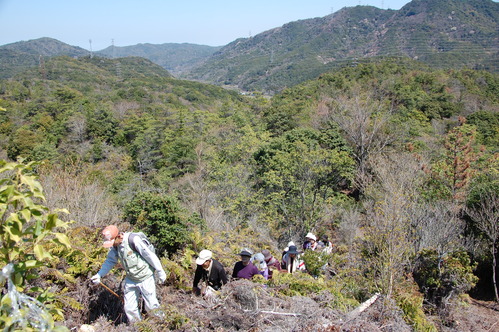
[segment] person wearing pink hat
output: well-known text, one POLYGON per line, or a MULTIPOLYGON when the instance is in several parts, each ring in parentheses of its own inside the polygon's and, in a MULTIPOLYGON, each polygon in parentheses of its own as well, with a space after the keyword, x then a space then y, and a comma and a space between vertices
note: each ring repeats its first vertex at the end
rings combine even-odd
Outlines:
POLYGON ((159 308, 160 305, 156 295, 156 288, 154 276, 154 272, 157 272, 158 278, 161 283, 165 282, 166 278, 166 274, 157 255, 149 249, 148 245, 138 236, 129 237, 133 233, 125 232, 127 233, 120 232, 115 224, 103 228, 102 235, 104 239, 103 247, 110 248, 107 257, 100 270, 91 279, 95 284, 99 284, 104 276, 119 262, 120 262, 126 272, 124 288, 124 310, 130 323, 142 320, 139 309, 139 296, 141 295, 144 300, 146 310, 151 311, 159 308))

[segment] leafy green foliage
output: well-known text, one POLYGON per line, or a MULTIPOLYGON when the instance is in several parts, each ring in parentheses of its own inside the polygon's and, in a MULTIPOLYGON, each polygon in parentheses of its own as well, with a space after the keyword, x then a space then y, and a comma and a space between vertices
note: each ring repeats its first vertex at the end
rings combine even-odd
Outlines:
POLYGON ((405 280, 398 288, 395 294, 395 300, 404 313, 404 319, 413 327, 415 331, 434 332, 438 331, 434 324, 426 318, 423 308, 423 302, 424 298, 413 280, 405 280))
POLYGON ((495 113, 487 111, 478 111, 468 116, 467 120, 470 125, 475 125, 477 129, 478 135, 477 140, 482 143, 488 146, 495 147, 499 145, 499 113, 495 113))
POLYGON ((325 204, 334 199, 340 189, 347 186, 353 178, 354 162, 347 152, 341 148, 329 147, 324 143, 320 132, 304 129, 296 129, 286 133, 283 137, 278 138, 258 150, 254 156, 257 166, 256 172, 260 179, 258 186, 265 206, 269 206, 273 209, 278 208, 278 213, 282 216, 277 220, 283 220, 276 225, 278 229, 286 228, 290 231, 302 231, 312 228, 321 217, 320 212, 325 204))
POLYGON ((148 192, 139 192, 134 197, 124 208, 124 214, 126 221, 130 222, 133 226, 147 234, 153 244, 154 242, 158 254, 163 255, 174 252, 186 244, 189 235, 189 228, 201 224, 201 220, 194 218, 189 219, 179 205, 177 200, 173 197, 161 194, 148 192))
POLYGON ((438 305, 445 305, 450 297, 457 296, 470 290, 477 283, 477 277, 473 275, 473 270, 475 266, 471 261, 468 254, 463 251, 458 251, 445 254, 441 256, 434 250, 430 249, 426 249, 419 253, 416 261, 417 263, 414 270, 414 278, 427 300, 438 305))
MULTIPOLYGON (((41 203, 45 199, 41 185, 31 170, 36 166, 33 162, 26 164, 0 160, 0 172, 3 176, 0 182, 0 241, 2 245, 0 252, 0 264, 5 267, 10 264, 14 267, 10 282, 18 289, 23 292, 28 280, 38 277, 41 268, 49 266, 56 259, 47 246, 54 245, 58 247, 70 247, 70 242, 63 230, 68 227, 68 223, 59 219, 57 213, 68 213, 64 210, 51 211, 41 203)), ((18 321, 10 319, 17 316, 15 299, 10 298, 11 292, 2 295, 0 314, 0 327, 9 330, 18 326, 31 326, 27 316, 18 321)), ((62 311, 50 303, 54 301, 54 294, 47 290, 41 292, 37 289, 30 289, 31 292, 39 293, 36 299, 50 308, 50 314, 57 317, 62 317, 62 311)), ((26 308, 22 309, 21 316, 27 313, 26 308)), ((46 322, 53 326, 53 322, 46 322)))
POLYGON ((346 311, 358 305, 358 301, 346 295, 346 291, 341 283, 330 279, 328 280, 322 277, 316 278, 306 273, 296 273, 292 274, 288 273, 281 273, 274 271, 273 277, 269 280, 267 284, 272 287, 277 294, 289 296, 294 296, 298 295, 305 296, 318 295, 322 293, 328 293, 333 295, 331 301, 327 304, 332 308, 346 311))
POLYGON ((320 251, 306 250, 301 256, 305 264, 308 273, 313 276, 318 276, 323 275, 331 257, 331 255, 320 251))

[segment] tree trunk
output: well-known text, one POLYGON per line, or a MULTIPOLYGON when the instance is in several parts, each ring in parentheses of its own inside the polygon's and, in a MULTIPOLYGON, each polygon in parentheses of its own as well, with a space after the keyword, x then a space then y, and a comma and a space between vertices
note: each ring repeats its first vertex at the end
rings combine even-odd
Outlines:
POLYGON ((493 242, 492 247, 492 260, 493 258, 492 275, 494 288, 495 294, 496 302, 499 302, 499 298, 496 280, 496 256, 495 249, 495 245, 493 242))

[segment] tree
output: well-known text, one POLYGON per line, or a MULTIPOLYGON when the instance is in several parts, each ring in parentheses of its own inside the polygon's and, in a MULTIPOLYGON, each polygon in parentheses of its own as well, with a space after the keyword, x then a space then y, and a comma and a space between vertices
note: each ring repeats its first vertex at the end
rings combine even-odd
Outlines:
POLYGON ((339 96, 332 104, 332 108, 329 113, 330 119, 338 124, 344 134, 347 141, 352 148, 354 157, 357 163, 360 175, 362 176, 368 172, 367 167, 367 163, 369 156, 383 152, 391 144, 395 141, 396 134, 394 128, 388 130, 391 112, 391 108, 387 101, 375 99, 371 94, 359 91, 357 91, 351 96, 339 96))
POLYGON ((433 164, 431 168, 430 193, 434 199, 450 198, 458 205, 462 204, 467 194, 468 190, 469 184, 476 172, 475 162, 477 161, 479 154, 476 150, 475 142, 476 138, 476 127, 466 124, 465 118, 460 118, 460 125, 455 127, 446 135, 444 144, 445 150, 443 157, 433 164))
POLYGON ((413 210, 418 200, 418 191, 422 182, 422 172, 418 173, 418 166, 412 156, 399 154, 381 155, 372 156, 369 160, 369 166, 374 172, 373 177, 374 181, 364 190, 367 199, 364 201, 365 215, 365 223, 364 232, 365 236, 364 253, 372 274, 372 279, 382 291, 391 296, 395 286, 404 276, 405 269, 410 257, 414 253, 411 241, 411 224, 413 216, 413 210))
POLYGON ((320 132, 308 129, 294 129, 259 149, 254 156, 256 163, 256 176, 261 180, 257 184, 257 189, 262 200, 262 205, 266 207, 275 230, 282 236, 288 237, 298 233, 306 232, 312 229, 322 217, 322 212, 325 206, 335 199, 341 189, 348 187, 353 179, 355 168, 354 161, 346 151, 325 145, 320 132))
POLYGON ((467 207, 466 212, 473 221, 476 226, 482 233, 489 248, 492 259, 492 278, 496 301, 499 302, 499 297, 496 278, 496 265, 497 267, 496 254, 497 244, 499 240, 499 193, 496 191, 489 191, 480 194, 479 202, 475 206, 467 207))
POLYGON ((124 209, 125 219, 140 230, 147 234, 156 247, 158 254, 168 253, 172 254, 178 249, 185 245, 189 236, 189 229, 202 223, 196 216, 185 216, 185 211, 182 210, 176 198, 162 194, 149 192, 138 192, 131 201, 127 203, 124 209))

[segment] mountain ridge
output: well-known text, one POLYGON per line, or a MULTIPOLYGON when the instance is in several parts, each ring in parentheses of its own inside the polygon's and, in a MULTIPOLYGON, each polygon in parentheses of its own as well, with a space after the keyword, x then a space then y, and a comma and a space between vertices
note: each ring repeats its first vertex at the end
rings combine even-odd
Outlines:
MULTIPOLYGON (((378 57, 407 57, 441 68, 465 67, 495 71, 499 70, 499 39, 498 35, 499 5, 491 0, 413 0, 399 10, 381 9, 371 6, 346 7, 326 16, 294 21, 248 38, 239 38, 224 46, 215 47, 185 43, 143 44, 121 47, 112 46, 92 54, 107 57, 141 56, 161 66, 177 77, 249 91, 257 90, 271 94, 315 77, 334 68, 352 64, 378 57)), ((0 46, 0 78, 10 77, 27 66, 40 65, 41 56, 56 56, 64 52, 70 56, 90 56, 89 51, 62 43, 49 38, 0 46)))
POLYGON ((481 69, 498 70, 499 40, 497 34, 498 28, 499 4, 489 0, 473 0, 469 1, 455 0, 414 0, 398 10, 385 10, 370 6, 348 7, 324 17, 291 22, 281 27, 269 30, 251 38, 239 39, 225 46, 202 65, 194 69, 185 78, 204 81, 222 85, 235 85, 242 90, 265 90, 269 92, 275 92, 309 79, 316 77, 321 73, 350 61, 356 62, 365 59, 381 56, 399 56, 413 58, 437 67, 468 67, 481 69))

